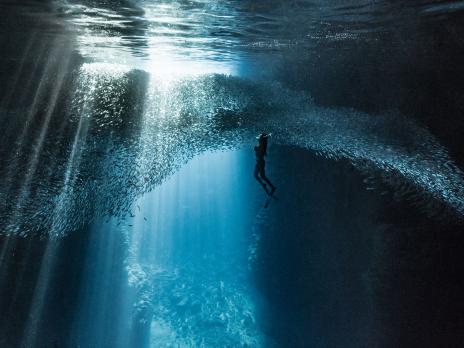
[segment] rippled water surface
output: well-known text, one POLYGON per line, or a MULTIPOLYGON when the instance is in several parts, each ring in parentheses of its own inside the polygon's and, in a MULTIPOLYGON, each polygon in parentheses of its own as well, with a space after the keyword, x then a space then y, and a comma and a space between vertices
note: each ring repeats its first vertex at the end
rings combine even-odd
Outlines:
POLYGON ((439 22, 445 18, 459 15, 464 6, 461 1, 410 1, 406 3, 383 1, 263 1, 106 1, 63 1, 58 0, 45 4, 29 0, 24 5, 4 0, 1 5, 4 10, 19 13, 31 20, 45 21, 48 27, 37 30, 45 30, 52 37, 65 35, 64 41, 70 34, 76 36, 80 51, 84 56, 101 61, 153 67, 160 63, 163 68, 174 60, 187 61, 205 61, 211 64, 219 62, 238 62, 256 54, 282 54, 289 48, 297 48, 301 55, 335 42, 380 40, 393 30, 415 27, 423 23, 439 22))

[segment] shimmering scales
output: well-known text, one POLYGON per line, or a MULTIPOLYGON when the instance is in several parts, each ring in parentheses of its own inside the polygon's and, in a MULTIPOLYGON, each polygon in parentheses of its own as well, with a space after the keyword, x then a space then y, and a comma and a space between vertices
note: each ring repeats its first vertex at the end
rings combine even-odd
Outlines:
POLYGON ((451 161, 446 151, 427 130, 396 114, 371 115, 348 109, 317 107, 308 95, 286 89, 278 84, 261 84, 240 78, 221 75, 175 78, 157 78, 144 72, 106 64, 85 64, 80 70, 70 106, 63 121, 63 129, 52 129, 44 135, 34 174, 16 173, 10 167, 21 163, 21 158, 30 158, 35 153, 34 147, 25 146, 18 152, 11 153, 9 159, 0 172, 0 221, 3 232, 27 234, 32 231, 62 235, 83 225, 97 216, 108 214, 119 216, 127 212, 136 197, 152 189, 192 157, 205 151, 239 147, 252 141, 256 133, 265 130, 274 134, 274 142, 306 148, 330 158, 347 158, 360 169, 379 173, 382 180, 393 186, 398 195, 415 196, 417 203, 433 212, 437 202, 449 211, 462 215, 464 211, 464 189, 463 174, 451 161), (18 190, 24 190, 24 176, 27 180, 27 194, 17 195, 18 190))

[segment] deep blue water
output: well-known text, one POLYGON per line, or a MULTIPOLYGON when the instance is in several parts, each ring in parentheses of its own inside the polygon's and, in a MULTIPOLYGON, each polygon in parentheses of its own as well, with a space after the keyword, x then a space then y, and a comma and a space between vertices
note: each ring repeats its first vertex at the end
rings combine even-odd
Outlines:
POLYGON ((462 263, 464 196, 463 112, 464 4, 460 1, 413 1, 403 4, 387 1, 147 1, 62 0, 13 2, 0 0, 0 251, 0 347, 417 347, 459 346, 464 334, 462 263), (269 198, 253 176, 256 135, 271 132, 265 171, 278 190, 269 198))

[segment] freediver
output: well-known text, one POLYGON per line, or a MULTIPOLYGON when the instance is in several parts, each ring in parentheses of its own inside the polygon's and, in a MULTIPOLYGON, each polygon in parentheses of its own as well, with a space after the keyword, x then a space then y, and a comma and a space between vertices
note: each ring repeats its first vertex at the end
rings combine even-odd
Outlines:
POLYGON ((267 149, 268 139, 272 134, 262 133, 256 138, 258 140, 258 144, 254 148, 256 159, 256 163, 254 171, 254 176, 259 183, 261 184, 268 195, 272 196, 276 189, 276 188, 265 175, 265 160, 264 158, 267 154, 267 149), (266 185, 267 182, 271 190, 269 191, 266 185))

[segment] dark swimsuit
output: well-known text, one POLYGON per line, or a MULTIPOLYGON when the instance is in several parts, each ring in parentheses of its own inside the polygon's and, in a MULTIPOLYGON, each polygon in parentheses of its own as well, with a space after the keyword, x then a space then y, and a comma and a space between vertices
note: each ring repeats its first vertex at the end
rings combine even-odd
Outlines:
POLYGON ((255 176, 258 174, 263 178, 265 178, 265 162, 264 158, 265 154, 262 149, 261 150, 259 146, 255 146, 254 149, 256 157, 255 176))

